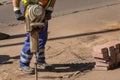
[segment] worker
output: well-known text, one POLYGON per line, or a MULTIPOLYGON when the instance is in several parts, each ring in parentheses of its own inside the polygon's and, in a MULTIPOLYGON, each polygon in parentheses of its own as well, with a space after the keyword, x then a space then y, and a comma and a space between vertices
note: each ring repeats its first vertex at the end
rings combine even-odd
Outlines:
MULTIPOLYGON (((43 68, 46 69, 47 67, 51 68, 51 65, 46 63, 45 58, 45 46, 48 36, 48 32, 47 34, 48 28, 48 20, 52 19, 51 18, 51 15, 53 11, 55 2, 57 1, 55 0, 13 0, 13 9, 17 20, 22 20, 26 19, 24 17, 25 7, 26 9, 27 5, 32 4, 38 4, 42 5, 42 6, 45 10, 46 11, 45 16, 44 24, 45 24, 41 31, 40 30, 39 37, 39 52, 37 52, 38 58, 38 66, 43 68), (22 9, 20 9, 20 1, 22 1, 22 9), (29 2, 30 1, 32 2, 29 2)), ((20 67, 23 72, 28 73, 34 73, 34 69, 30 67, 30 62, 32 58, 33 54, 33 53, 30 52, 30 37, 29 33, 26 33, 26 39, 24 43, 24 45, 22 49, 22 51, 20 55, 20 67)))

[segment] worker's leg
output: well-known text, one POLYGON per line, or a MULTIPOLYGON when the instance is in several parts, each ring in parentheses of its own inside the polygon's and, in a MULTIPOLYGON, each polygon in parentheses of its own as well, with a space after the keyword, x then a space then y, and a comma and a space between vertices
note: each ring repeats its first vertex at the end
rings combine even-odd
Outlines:
POLYGON ((45 27, 44 25, 39 34, 39 52, 37 54, 39 58, 38 57, 38 62, 41 63, 45 63, 45 59, 44 52, 45 54, 44 50, 45 52, 45 46, 47 39, 48 35, 47 30, 48 32, 48 23, 45 23, 45 27))
POLYGON ((21 55, 20 56, 20 66, 23 71, 29 73, 33 73, 33 69, 29 67, 30 63, 30 61, 33 55, 30 51, 30 40, 29 36, 30 38, 29 33, 27 33, 27 36, 25 41, 24 44, 21 55))
POLYGON ((45 58, 45 46, 47 41, 48 35, 48 31, 47 33, 48 29, 48 23, 46 23, 45 26, 44 26, 39 34, 39 52, 37 52, 38 58, 38 66, 43 69, 48 70, 52 70, 54 68, 52 66, 46 63, 45 58))

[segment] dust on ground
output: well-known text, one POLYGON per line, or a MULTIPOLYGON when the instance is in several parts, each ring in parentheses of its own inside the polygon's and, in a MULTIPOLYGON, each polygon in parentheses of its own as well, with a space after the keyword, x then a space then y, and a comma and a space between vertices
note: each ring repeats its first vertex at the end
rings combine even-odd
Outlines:
MULTIPOLYGON (((120 80, 115 78, 118 77, 119 79, 119 76, 115 74, 119 74, 120 69, 114 70, 106 72, 106 71, 101 72, 98 71, 94 73, 94 65, 95 63, 93 58, 91 54, 92 54, 92 47, 97 46, 95 45, 103 44, 109 41, 114 40, 120 40, 119 32, 119 22, 114 23, 111 23, 114 18, 116 21, 116 17, 111 19, 110 17, 104 19, 104 15, 103 11, 106 11, 106 9, 111 11, 111 7, 107 7, 104 9, 100 9, 94 12, 95 11, 91 11, 90 12, 72 14, 66 17, 67 16, 63 16, 61 17, 65 20, 69 19, 69 22, 65 24, 61 18, 52 20, 57 22, 52 24, 51 30, 57 31, 55 32, 54 32, 50 31, 49 35, 52 36, 54 35, 56 37, 57 33, 56 32, 61 33, 60 28, 65 26, 66 30, 63 31, 63 33, 64 37, 51 38, 49 38, 46 47, 46 59, 47 63, 52 64, 54 68, 55 69, 51 71, 47 71, 40 69, 38 69, 39 73, 39 80, 93 80, 94 79, 94 75, 98 76, 100 72, 101 74, 103 76, 109 73, 107 80, 120 80), (73 29, 72 29, 75 25, 80 27, 75 29, 79 34, 72 34, 75 33, 73 29), (100 15, 101 20, 98 19, 99 17, 96 13, 96 12, 100 13, 101 11, 103 14, 100 15), (102 28, 100 24, 106 23, 105 20, 112 24, 102 25, 102 28), (64 34, 66 34, 71 32, 72 36, 67 35, 65 36, 64 34), (71 19, 77 16, 76 21, 71 19), (97 21, 93 21, 93 23, 90 23, 91 19, 97 21), (83 34, 78 32, 80 31, 81 32, 87 32, 83 34), (69 32, 68 27, 72 30, 69 32), (95 32, 91 32, 90 31, 94 30, 96 31, 95 32), (96 15, 97 17, 94 18, 92 17, 96 15), (115 76, 110 77, 111 74, 115 76), (110 22, 107 19, 110 18, 110 22), (73 20, 75 24, 72 24, 73 20), (60 25, 57 28, 56 25, 60 25), (87 31, 83 31, 87 29, 89 29, 87 31), (97 31, 96 30, 101 29, 100 31, 97 31), (98 22, 100 26, 95 26, 98 25, 98 22), (86 24, 87 21, 90 22, 86 24), (73 26, 69 26, 67 25, 72 25, 73 26), (80 21, 81 23, 78 22, 80 21)), ((22 22, 14 22, 17 20, 13 19, 13 23, 12 24, 10 20, 2 18, 1 16, 0 28, 1 26, 0 31, 5 33, 10 34, 11 37, 9 39, 3 40, 0 41, 0 80, 35 80, 35 75, 29 75, 24 73, 19 70, 19 55, 21 51, 25 38, 25 34, 24 29, 20 26, 24 26, 22 22), (2 20, 8 20, 5 24, 2 20)), ((0 6, 4 5, 4 8, 8 8, 11 3, 11 1, 6 2, 7 0, 4 2, 0 3, 0 6), (6 5, 4 4, 8 4, 8 6, 6 5)), ((35 68, 34 67, 34 56, 31 62, 31 67, 35 68)), ((7 17, 11 17, 9 19, 14 18, 13 17, 13 15, 7 17)), ((105 78, 102 79, 102 76, 100 80, 105 80, 105 78)), ((115 6, 116 9, 120 6, 115 6)), ((1 10, 5 10, 2 8, 0 8, 1 10)), ((0 14, 4 16, 6 15, 2 14, 0 14)), ((108 11, 106 13, 106 15, 108 15, 107 13, 108 11)), ((112 9, 113 11, 113 6, 112 9)))

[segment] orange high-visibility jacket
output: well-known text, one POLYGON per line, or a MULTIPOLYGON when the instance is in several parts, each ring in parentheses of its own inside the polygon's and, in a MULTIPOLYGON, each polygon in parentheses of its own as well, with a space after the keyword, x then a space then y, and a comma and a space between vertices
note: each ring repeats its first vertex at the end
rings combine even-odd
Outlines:
POLYGON ((53 8, 56 1, 57 0, 38 0, 41 4, 42 2, 43 7, 45 8, 52 7, 53 8))

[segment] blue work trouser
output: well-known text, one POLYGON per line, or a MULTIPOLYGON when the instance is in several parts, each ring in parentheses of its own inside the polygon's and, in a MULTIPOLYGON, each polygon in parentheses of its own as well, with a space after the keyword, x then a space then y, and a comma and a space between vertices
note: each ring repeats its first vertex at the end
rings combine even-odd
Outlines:
MULTIPOLYGON (((37 52, 38 58, 38 63, 44 63, 45 61, 44 53, 45 45, 47 40, 48 34, 47 32, 48 28, 48 23, 45 23, 44 27, 43 27, 39 33, 39 52, 37 52)), ((22 49, 22 53, 20 55, 20 66, 29 66, 30 62, 31 58, 32 60, 33 53, 30 52, 30 36, 28 32, 26 35, 26 39, 24 43, 24 45, 22 49)))

